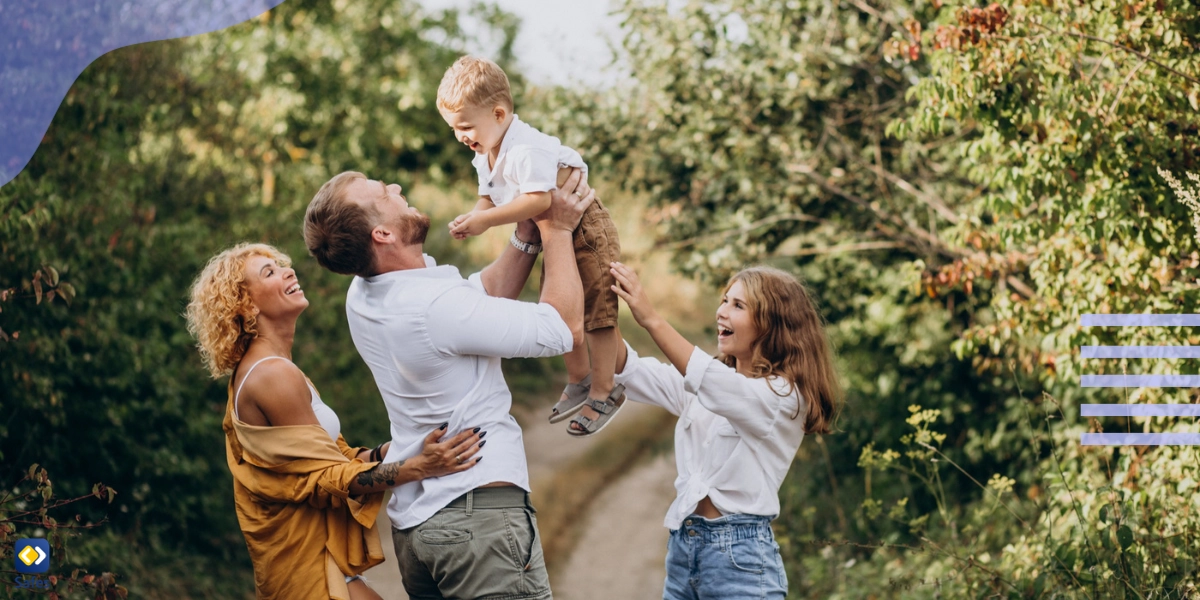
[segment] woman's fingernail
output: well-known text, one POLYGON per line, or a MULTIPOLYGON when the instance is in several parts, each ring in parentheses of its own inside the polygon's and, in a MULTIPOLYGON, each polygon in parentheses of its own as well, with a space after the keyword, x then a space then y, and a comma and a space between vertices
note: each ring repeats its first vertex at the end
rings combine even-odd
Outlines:
POLYGON ((475 427, 472 431, 473 433, 477 433, 479 432, 481 428, 479 427, 475 427))
POLYGON ((486 440, 479 442, 478 446, 481 448, 486 444, 486 440))
POLYGON ((477 463, 481 461, 483 457, 481 456, 476 458, 476 463, 477 463))
POLYGON ((487 432, 485 431, 482 432, 477 436, 481 439, 485 436, 487 432))
POLYGON ((442 430, 443 430, 447 428, 448 426, 448 422, 444 423, 437 429, 442 430))

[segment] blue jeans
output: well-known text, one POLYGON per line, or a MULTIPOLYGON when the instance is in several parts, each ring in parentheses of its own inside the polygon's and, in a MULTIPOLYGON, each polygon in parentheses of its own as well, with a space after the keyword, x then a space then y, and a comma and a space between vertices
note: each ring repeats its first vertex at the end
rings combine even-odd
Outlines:
POLYGON ((670 532, 666 562, 667 575, 663 595, 664 600, 757 600, 762 599, 783 600, 787 593, 787 581, 778 545, 774 539, 769 517, 734 514, 711 520, 695 515, 688 516, 681 528, 670 532))

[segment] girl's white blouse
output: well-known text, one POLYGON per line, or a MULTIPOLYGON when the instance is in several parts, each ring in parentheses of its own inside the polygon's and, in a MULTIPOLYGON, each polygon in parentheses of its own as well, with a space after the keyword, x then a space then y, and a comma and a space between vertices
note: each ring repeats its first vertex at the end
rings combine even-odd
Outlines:
POLYGON ((664 526, 677 530, 706 495, 723 514, 745 514, 777 517, 779 512, 779 489, 803 438, 804 407, 798 391, 792 392, 788 383, 780 378, 747 378, 695 347, 683 377, 673 366, 648 357, 642 358, 626 343, 629 355, 623 372, 616 375, 616 383, 625 384, 627 399, 662 407, 679 417, 675 432, 675 451, 678 476, 675 481, 677 495, 664 520, 664 526))

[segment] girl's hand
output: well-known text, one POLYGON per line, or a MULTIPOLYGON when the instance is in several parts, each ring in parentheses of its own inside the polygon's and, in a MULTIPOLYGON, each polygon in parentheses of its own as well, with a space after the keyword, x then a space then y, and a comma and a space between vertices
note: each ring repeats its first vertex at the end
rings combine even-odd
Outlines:
POLYGON ((479 462, 482 457, 474 457, 480 449, 486 442, 480 440, 487 432, 480 432, 478 428, 465 430, 444 441, 439 441, 445 430, 440 428, 426 436, 421 454, 413 459, 422 478, 437 477, 467 470, 479 462))
POLYGON ((618 283, 611 288, 624 300, 629 307, 637 323, 646 329, 660 318, 646 294, 637 275, 631 268, 619 262, 612 262, 609 269, 618 283))

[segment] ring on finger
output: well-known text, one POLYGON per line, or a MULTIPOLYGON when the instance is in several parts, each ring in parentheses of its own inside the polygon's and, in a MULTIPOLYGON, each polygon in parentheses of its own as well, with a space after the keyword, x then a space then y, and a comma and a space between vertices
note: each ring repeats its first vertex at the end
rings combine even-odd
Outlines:
POLYGON ((461 464, 465 461, 464 460, 461 454, 460 454, 456 456, 456 459, 457 463, 461 464))

